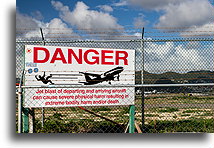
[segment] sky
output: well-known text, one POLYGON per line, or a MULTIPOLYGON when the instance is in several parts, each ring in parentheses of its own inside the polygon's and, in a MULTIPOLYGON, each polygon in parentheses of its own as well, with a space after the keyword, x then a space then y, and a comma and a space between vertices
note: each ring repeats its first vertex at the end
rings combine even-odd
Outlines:
MULTIPOLYGON (((24 0, 17 0, 16 7, 16 39, 29 39, 33 40, 37 39, 41 40, 41 33, 39 28, 42 28, 45 40, 77 40, 75 39, 81 40, 108 39, 112 40, 131 39, 142 39, 142 28, 145 27, 144 39, 164 39, 176 37, 180 37, 184 38, 191 37, 202 38, 206 37, 213 38, 214 30, 214 11, 213 0, 157 0, 130 0, 84 0, 80 1, 76 0, 63 0, 59 1, 55 0, 38 0, 34 1, 24 0)), ((153 73, 166 70, 166 69, 177 72, 186 72, 196 70, 209 70, 213 71, 213 53, 212 55, 213 44, 204 42, 149 42, 144 44, 145 56, 145 70, 153 73)), ((143 57, 139 53, 138 58, 143 57)))
MULTIPOLYGON (((76 9, 77 13, 83 13, 85 12, 81 11, 81 7, 82 7, 86 8, 83 10, 87 10, 89 16, 94 16, 94 17, 99 15, 104 16, 105 14, 109 14, 110 18, 116 20, 115 25, 129 26, 130 24, 132 27, 133 23, 135 23, 137 18, 141 18, 141 21, 144 22, 144 16, 146 20, 155 21, 155 17, 159 14, 158 13, 153 11, 150 12, 141 8, 137 8, 137 9, 133 6, 126 4, 122 4, 125 2, 109 0, 109 1, 104 0, 100 1, 88 0, 81 1, 73 0, 49 1, 44 1, 40 0, 36 1, 21 0, 17 0, 17 9, 20 13, 25 14, 32 17, 33 18, 41 19, 41 21, 45 22, 49 22, 54 18, 59 18, 61 19, 70 25, 72 25, 61 17, 64 17, 59 15, 63 13, 62 9, 57 8, 61 3, 62 7, 68 7, 69 11, 67 13, 74 11, 76 9), (146 15, 142 14, 145 13, 146 15)), ((93 19, 96 20, 96 18, 93 19)), ((86 16, 86 11, 85 14, 86 16)))
POLYGON ((34 1, 24 0, 16 0, 16 21, 17 37, 34 38, 40 36, 37 28, 45 28, 44 33, 50 35, 45 38, 50 38, 54 36, 56 38, 63 34, 71 34, 76 37, 85 35, 83 39, 87 39, 94 31, 110 31, 104 35, 107 40, 109 36, 113 37, 112 32, 114 33, 114 36, 125 36, 129 37, 134 36, 141 38, 142 27, 145 27, 145 30, 153 29, 157 32, 146 36, 164 35, 156 33, 161 30, 159 29, 183 28, 184 32, 177 32, 176 36, 188 36, 187 32, 195 32, 196 35, 209 35, 214 33, 212 31, 214 19, 214 11, 213 0, 139 0, 84 0, 80 1, 76 0, 38 0, 34 1))

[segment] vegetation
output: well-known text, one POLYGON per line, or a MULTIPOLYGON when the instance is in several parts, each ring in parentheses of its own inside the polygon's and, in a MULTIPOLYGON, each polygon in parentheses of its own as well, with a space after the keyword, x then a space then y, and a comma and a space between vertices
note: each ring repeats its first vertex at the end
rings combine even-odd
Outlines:
POLYGON ((157 83, 155 84, 160 84, 160 81, 163 84, 181 83, 199 83, 197 82, 204 83, 213 83, 214 81, 213 76, 214 78, 214 72, 212 71, 208 71, 202 70, 200 71, 192 71, 185 73, 167 72, 159 74, 151 73, 148 72, 144 72, 144 83, 148 84, 152 84, 157 83))
POLYGON ((191 119, 193 120, 189 120, 171 121, 152 121, 148 124, 145 125, 145 131, 147 133, 165 133, 182 132, 198 132, 209 133, 213 133, 214 131, 213 127, 214 121, 213 119, 191 119))
MULTIPOLYGON (((62 115, 57 113, 47 119, 46 120, 43 128, 42 129, 41 124, 37 119, 35 126, 35 131, 38 133, 123 133, 125 130, 126 125, 124 125, 124 124, 120 126, 110 123, 106 121, 98 122, 91 119, 87 119, 69 120, 71 121, 65 123, 62 119, 62 115)), ((144 133, 163 133, 184 132, 197 132, 210 133, 214 132, 213 126, 214 120, 212 119, 191 119, 191 120, 169 121, 165 121, 155 120, 148 122, 150 123, 145 124, 144 133)))
MULTIPOLYGON (((171 97, 169 93, 165 96, 162 94, 154 94, 145 98, 145 106, 144 110, 145 112, 144 116, 145 122, 145 128, 144 132, 149 133, 157 133, 180 132, 214 132, 213 126, 214 122, 213 115, 213 110, 206 105, 213 105, 214 96, 186 96, 183 94, 173 94, 171 97), (188 103, 189 104, 198 106, 196 107, 188 107, 188 103), (183 104, 186 107, 179 106, 183 104), (205 106, 207 108, 202 108, 205 106), (203 107, 199 106, 204 105, 203 107)), ((129 106, 123 106, 121 107, 93 107, 87 108, 90 110, 100 115, 110 119, 120 124, 121 126, 110 122, 95 116, 80 109, 76 107, 68 108, 49 108, 45 109, 45 120, 44 125, 42 128, 41 119, 41 109, 39 108, 35 109, 36 120, 34 125, 36 133, 123 133, 128 123, 129 117, 129 106)), ((138 97, 135 102, 140 101, 136 105, 136 111, 135 118, 138 123, 141 123, 141 101, 138 97)), ((17 127, 17 120, 16 125, 17 127)))
POLYGON ((163 109, 160 109, 157 111, 161 113, 162 112, 169 112, 169 113, 178 111, 178 108, 173 108, 167 107, 163 109))
POLYGON ((96 107, 91 109, 93 110, 91 111, 97 111, 95 112, 104 111, 111 111, 111 109, 107 107, 96 107))
POLYGON ((56 113, 53 115, 46 119, 43 128, 40 121, 36 120, 35 125, 35 129, 36 133, 119 133, 124 131, 125 129, 125 127, 123 125, 119 126, 106 121, 100 122, 95 121, 91 119, 72 119, 67 122, 63 121, 63 115, 58 113, 56 113))

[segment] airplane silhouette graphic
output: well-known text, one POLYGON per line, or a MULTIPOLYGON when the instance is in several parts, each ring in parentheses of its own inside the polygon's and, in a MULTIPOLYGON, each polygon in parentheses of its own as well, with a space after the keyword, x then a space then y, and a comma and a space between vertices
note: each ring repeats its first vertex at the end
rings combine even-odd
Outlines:
POLYGON ((96 74, 92 73, 80 72, 78 73, 84 74, 86 82, 80 82, 78 83, 83 83, 85 85, 92 85, 104 82, 104 81, 108 81, 110 85, 111 83, 111 81, 115 81, 115 77, 117 81, 119 81, 120 75, 120 73, 125 69, 122 67, 117 67, 115 68, 114 68, 102 74, 96 74))

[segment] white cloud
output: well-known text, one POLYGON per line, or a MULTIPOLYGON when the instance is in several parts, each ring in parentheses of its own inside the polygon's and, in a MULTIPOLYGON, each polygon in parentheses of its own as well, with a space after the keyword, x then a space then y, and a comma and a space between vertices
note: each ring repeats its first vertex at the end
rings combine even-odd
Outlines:
POLYGON ((184 1, 188 1, 186 0, 157 0, 159 1, 155 0, 121 0, 118 2, 113 4, 113 6, 128 6, 126 5, 141 7, 145 9, 156 10, 162 9, 168 5, 171 4, 175 4, 180 3, 184 1))
POLYGON ((68 6, 64 6, 61 2, 57 1, 51 1, 52 5, 54 6, 56 10, 58 10, 60 14, 60 18, 64 20, 66 22, 73 26, 75 26, 81 29, 93 29, 93 30, 97 29, 101 29, 105 28, 106 29, 110 29, 123 28, 122 26, 117 23, 117 19, 108 13, 101 12, 93 10, 90 10, 88 6, 85 3, 81 2, 77 2, 77 3, 73 11, 70 11, 68 6))
POLYGON ((74 33, 72 29, 68 27, 65 23, 63 23, 61 19, 57 18, 55 18, 50 21, 50 22, 46 24, 45 33, 46 34, 45 37, 47 39, 53 39, 51 40, 56 39, 65 38, 69 38, 73 40, 74 39, 79 39, 80 37, 75 33, 74 33))
POLYGON ((197 26, 197 27, 205 25, 214 21, 214 8, 212 4, 211 4, 209 0, 157 0, 121 0, 117 3, 112 4, 115 6, 132 6, 160 12, 164 15, 160 16, 158 21, 156 25, 154 26, 159 27, 186 27, 197 26))
POLYGON ((128 5, 128 0, 121 0, 118 2, 113 4, 113 6, 124 6, 128 5))
POLYGON ((96 6, 102 10, 100 11, 108 12, 112 12, 113 10, 113 8, 111 6, 107 5, 98 5, 100 6, 96 6))
POLYGON ((136 39, 142 39, 142 33, 138 32, 137 32, 132 35, 136 36, 136 39))
POLYGON ((213 22, 214 18, 214 7, 210 4, 208 0, 189 0, 182 3, 176 4, 171 4, 164 8, 165 13, 159 18, 159 23, 158 21, 157 27, 185 27, 194 26, 192 25, 200 26, 206 24, 210 22, 213 22))
POLYGON ((44 18, 41 12, 37 10, 37 11, 32 12, 31 14, 36 20, 40 20, 44 19, 44 18))
POLYGON ((197 37, 210 36, 214 36, 214 32, 213 27, 214 29, 214 24, 212 23, 209 23, 205 24, 201 26, 193 26, 188 28, 184 30, 179 34, 183 37, 197 37))
POLYGON ((213 63, 209 61, 213 61, 213 54, 211 54, 212 45, 211 44, 207 46, 202 45, 200 45, 204 43, 196 42, 189 42, 181 44, 180 43, 172 42, 159 43, 151 42, 145 42, 145 70, 151 72, 163 72, 168 71, 183 72, 187 72, 193 70, 213 70, 213 63))
POLYGON ((16 26, 17 32, 21 32, 22 33, 18 33, 16 38, 19 39, 37 39, 41 40, 41 35, 40 28, 43 28, 43 32, 45 37, 45 39, 50 39, 51 37, 55 37, 51 39, 54 39, 61 38, 66 36, 67 35, 72 34, 73 36, 77 36, 73 31, 72 29, 68 27, 65 23, 63 23, 61 19, 57 18, 52 19, 50 22, 47 22, 45 23, 36 19, 21 13, 18 11, 17 10, 16 17, 16 26))
POLYGON ((25 29, 29 29, 38 27, 38 22, 37 24, 36 20, 29 16, 21 13, 17 10, 16 15, 16 28, 23 29, 23 28, 25 29))
POLYGON ((16 29, 18 33, 16 37, 17 39, 28 38, 28 39, 33 38, 37 39, 37 38, 41 39, 41 35, 39 29, 41 27, 45 24, 27 15, 23 14, 18 11, 16 13, 16 29))
POLYGON ((144 16, 142 15, 138 17, 136 17, 134 18, 134 22, 133 23, 135 27, 141 27, 141 28, 145 26, 147 23, 148 25, 148 21, 144 19, 144 16))

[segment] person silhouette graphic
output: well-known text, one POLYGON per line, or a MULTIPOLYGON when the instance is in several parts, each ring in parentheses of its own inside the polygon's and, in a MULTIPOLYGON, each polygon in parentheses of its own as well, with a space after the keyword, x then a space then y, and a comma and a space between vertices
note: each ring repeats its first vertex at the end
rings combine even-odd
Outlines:
POLYGON ((43 75, 44 76, 38 75, 39 76, 35 75, 35 79, 36 77, 37 81, 41 81, 45 84, 50 83, 51 84, 55 84, 50 80, 49 80, 52 76, 52 74, 48 75, 50 76, 45 77, 45 71, 43 75))

